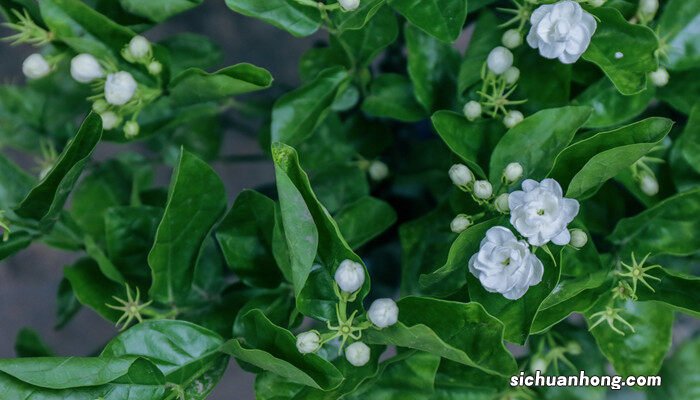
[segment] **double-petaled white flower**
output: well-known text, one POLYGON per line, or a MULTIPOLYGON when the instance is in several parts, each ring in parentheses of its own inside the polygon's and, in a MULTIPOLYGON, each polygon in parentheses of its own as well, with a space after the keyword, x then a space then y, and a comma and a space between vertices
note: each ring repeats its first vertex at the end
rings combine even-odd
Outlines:
POLYGON ((132 75, 129 72, 122 71, 107 75, 104 91, 105 98, 108 103, 114 105, 124 105, 132 99, 137 89, 137 84, 132 75))
POLYGON ((576 200, 563 197, 562 187, 554 179, 545 179, 540 182, 528 179, 522 182, 522 191, 512 192, 509 196, 509 206, 511 214, 510 221, 520 234, 527 238, 530 244, 537 246, 541 246, 551 241, 558 245, 567 245, 570 240, 570 234, 566 226, 576 217, 579 211, 579 204, 576 200))
POLYGON ((51 72, 51 66, 41 54, 35 53, 27 57, 23 62, 22 67, 22 71, 25 76, 30 79, 38 79, 43 77, 47 75, 51 72))
POLYGON ((88 83, 104 76, 104 71, 96 58, 89 54, 84 53, 76 56, 71 60, 71 66, 70 71, 72 78, 81 83, 88 83))
POLYGON ((345 355, 348 362, 354 366, 359 367, 364 366, 369 361, 370 357, 370 348, 365 344, 361 342, 355 342, 348 346, 345 350, 345 355))
POLYGON ((339 288, 346 293, 353 293, 362 287, 365 280, 365 272, 363 267, 360 263, 347 259, 342 261, 335 273, 334 278, 339 288))
POLYGON ((588 47, 597 26, 596 22, 592 15, 583 10, 576 1, 566 0, 555 4, 546 4, 539 7, 533 12, 530 19, 532 26, 527 37, 528 44, 533 48, 539 49, 539 54, 548 59, 559 59, 562 63, 569 64, 576 62, 588 47))
POLYGON ((369 321, 379 328, 385 328, 395 324, 398 320, 399 309, 396 303, 390 298, 382 298, 374 301, 369 308, 367 315, 369 321))
POLYGON ((298 334, 296 341, 296 346, 299 352, 303 354, 313 353, 319 349, 321 345, 321 338, 318 332, 312 330, 298 334))
POLYGON ((501 226, 491 227, 486 233, 486 237, 481 242, 479 252, 473 255, 469 261, 469 270, 481 283, 486 290, 493 293, 501 293, 506 299, 515 300, 523 296, 530 286, 534 286, 541 282, 544 269, 542 262, 531 252, 527 243, 522 240, 518 240, 510 230, 501 226))

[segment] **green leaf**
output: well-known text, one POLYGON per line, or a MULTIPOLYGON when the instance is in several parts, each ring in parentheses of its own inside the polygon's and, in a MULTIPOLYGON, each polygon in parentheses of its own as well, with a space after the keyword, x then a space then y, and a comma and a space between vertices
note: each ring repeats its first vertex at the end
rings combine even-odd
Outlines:
POLYGON ((38 220, 44 228, 49 228, 55 223, 62 208, 67 198, 80 176, 101 136, 102 127, 101 118, 96 114, 90 113, 86 118, 75 136, 66 147, 53 167, 43 180, 29 192, 16 210, 17 214, 22 217, 38 220))
POLYGON ((318 30, 321 25, 321 15, 318 10, 308 6, 300 4, 293 0, 267 0, 263 2, 256 0, 226 0, 227 6, 237 12, 247 16, 257 18, 281 29, 285 30, 293 35, 298 37, 311 35, 318 30))
MULTIPOLYGON (((458 93, 463 93, 469 88, 481 80, 481 73, 482 67, 486 60, 488 55, 493 48, 501 45, 502 32, 498 29, 494 29, 500 22, 493 12, 486 10, 480 14, 463 59, 460 66, 458 78, 458 93)), ((470 0, 470 10, 472 7, 474 0, 470 0)))
POLYGON ((432 36, 444 42, 452 42, 456 40, 460 34, 466 19, 467 11, 467 0, 389 0, 389 4, 398 12, 409 20, 411 23, 432 36))
POLYGON ((669 69, 677 71, 689 70, 696 67, 700 62, 700 12, 700 3, 680 0, 669 0, 665 6, 659 20, 658 27, 659 37, 662 38, 666 51, 667 57, 664 63, 669 69))
POLYGON ((75 296, 80 303, 94 310, 104 318, 110 321, 115 322, 121 315, 121 313, 106 306, 106 304, 116 304, 112 296, 124 298, 124 288, 120 285, 104 276, 95 261, 85 258, 79 260, 72 266, 64 269, 64 277, 69 283, 75 296))
POLYGON ((700 125, 700 102, 692 108, 689 118, 681 136, 677 140, 681 156, 687 162, 688 166, 695 170, 700 175, 700 129, 696 128, 700 125))
MULTIPOLYGON (((331 214, 335 214, 343 208, 360 199, 369 195, 369 187, 366 176, 366 172, 357 167, 357 165, 342 165, 324 168, 316 175, 312 177, 312 186, 319 200, 331 214)), ((311 171, 317 168, 311 167, 311 171)))
POLYGON ((6 241, 0 240, 0 261, 28 247, 32 242, 33 236, 26 232, 17 232, 11 234, 10 238, 6 241))
POLYGON ((399 301, 399 324, 378 331, 370 330, 366 332, 367 343, 387 344, 416 349, 440 356, 496 375, 508 375, 517 372, 516 362, 503 344, 503 324, 495 318, 488 314, 480 304, 472 303, 462 303, 419 297, 407 297, 399 301))
POLYGON ((106 278, 123 285, 125 282, 124 277, 107 256, 97 244, 92 237, 86 236, 84 240, 85 246, 85 250, 90 257, 97 262, 98 266, 106 278))
POLYGON ((525 177, 538 180, 544 178, 554 163, 556 157, 572 140, 576 131, 584 124, 591 114, 591 109, 587 107, 579 107, 569 106, 560 108, 542 110, 528 117, 505 134, 496 146, 491 156, 489 176, 491 182, 499 182, 505 166, 512 162, 519 162, 523 167, 525 177))
POLYGON ((583 140, 579 141, 568 147, 558 155, 549 177, 556 179, 562 186, 567 186, 566 197, 585 198, 594 194, 605 182, 632 165, 658 144, 668 133, 673 125, 673 121, 663 118, 649 118, 612 131, 602 132, 583 140))
POLYGON ((673 196, 642 212, 635 216, 620 220, 608 239, 620 247, 620 253, 627 255, 634 251, 638 255, 644 255, 650 253, 655 256, 666 254, 681 256, 695 254, 700 246, 700 188, 673 196))
POLYGON ((362 106, 362 110, 366 113, 372 116, 390 118, 405 122, 415 122, 425 118, 426 114, 421 105, 417 101, 413 94, 413 87, 409 79, 403 75, 386 73, 379 75, 372 81, 369 94, 365 99, 362 106))
POLYGON ((335 219, 343 236, 347 241, 351 248, 356 249, 382 233, 396 222, 397 216, 393 208, 388 203, 373 197, 367 196, 360 199, 344 208, 336 215, 335 219))
POLYGON ((183 32, 169 37, 158 43, 168 49, 170 54, 170 70, 172 74, 176 75, 190 67, 205 69, 213 67, 219 64, 224 59, 223 50, 217 44, 206 36, 187 32, 183 32))
POLYGON ((381 7, 363 29, 355 30, 349 30, 341 34, 338 38, 331 36, 332 43, 336 40, 339 42, 333 45, 342 49, 349 48, 352 55, 351 64, 353 66, 365 67, 371 63, 381 51, 391 44, 397 39, 398 33, 398 24, 395 14, 387 7, 381 7))
MULTIPOLYGON (((624 336, 615 332, 604 322, 591 330, 601 351, 612 364, 616 372, 624 377, 635 375, 642 376, 656 375, 661 367, 663 360, 671 345, 671 334, 674 315, 667 307, 660 303, 627 301, 621 306, 622 310, 620 316, 635 328, 635 332, 630 332, 628 327, 620 328, 621 324, 616 321, 616 326, 624 332, 624 336)), ((603 310, 600 306, 587 311, 586 316, 590 327, 592 322, 591 315, 595 312, 603 310)))
POLYGON ((381 7, 385 4, 386 0, 364 0, 360 2, 358 9, 351 12, 345 12, 341 10, 334 11, 331 15, 331 19, 339 32, 343 32, 349 30, 361 29, 371 20, 381 7))
POLYGON ((244 333, 242 338, 229 340, 222 346, 221 351, 233 356, 238 360, 282 376, 289 381, 324 390, 330 390, 340 385, 344 378, 338 369, 327 361, 315 354, 302 354, 297 350, 295 337, 288 331, 273 324, 258 310, 252 310, 243 317, 244 333))
POLYGON ((154 22, 161 22, 175 15, 195 7, 201 4, 203 0, 151 0, 147 1, 131 0, 119 0, 123 8, 130 13, 146 18, 154 22))
POLYGON ((43 340, 36 331, 28 328, 22 328, 17 335, 15 343, 15 351, 18 357, 49 357, 55 355, 49 347, 43 340))
POLYGON ((30 175, 25 172, 18 166, 0 153, 0 169, 2 173, 0 176, 0 209, 12 207, 21 202, 22 200, 35 184, 35 179, 30 175))
MULTIPOLYGON (((646 279, 654 290, 650 290, 642 284, 638 284, 637 294, 640 301, 659 301, 671 306, 685 313, 696 317, 700 316, 700 278, 680 272, 676 272, 667 268, 656 268, 646 272, 660 280, 646 279)), ((656 263, 653 260, 648 262, 648 266, 656 263)))
POLYGON ((543 58, 536 52, 522 45, 520 51, 515 52, 515 65, 521 72, 515 98, 528 100, 521 107, 526 111, 535 112, 547 108, 559 107, 568 105, 571 91, 572 69, 571 64, 564 64, 557 60, 551 60, 543 58))
POLYGON ((646 88, 647 74, 657 69, 658 65, 654 52, 658 49, 658 39, 652 30, 645 26, 632 24, 626 21, 619 11, 604 7, 591 10, 591 13, 599 19, 597 29, 586 52, 583 54, 583 58, 598 65, 613 83, 619 92, 625 95, 631 95, 641 92, 646 88))
MULTIPOLYGON (((404 30, 408 59, 408 74, 413 84, 416 98, 426 111, 431 112, 436 109, 445 108, 452 108, 455 95, 455 84, 459 61, 459 55, 453 47, 427 35, 412 25, 406 24, 404 30)), ((417 5, 420 1, 414 1, 417 5)))
POLYGON ((273 79, 268 70, 246 63, 241 63, 220 70, 213 73, 208 73, 198 68, 189 68, 173 78, 169 86, 171 98, 176 105, 189 105, 252 92, 269 88, 272 83, 273 79))
POLYGON ((166 209, 157 231, 155 241, 148 257, 148 262, 152 271, 153 282, 149 292, 151 298, 159 302, 172 304, 185 299, 190 289, 196 261, 205 239, 226 208, 226 196, 223 184, 213 169, 193 155, 183 150, 177 168, 173 171, 166 209))
POLYGON ((661 372, 661 386, 647 389, 647 399, 652 400, 680 400, 691 399, 700 397, 700 385, 697 384, 700 379, 700 338, 695 337, 681 344, 675 351, 673 355, 664 362, 661 372))
POLYGON ((355 400, 379 400, 417 398, 434 398, 434 380, 440 361, 440 357, 435 355, 422 352, 412 352, 408 357, 402 354, 386 361, 381 365, 384 367, 377 379, 371 381, 364 385, 349 398, 355 400))
POLYGON ((257 192, 250 190, 245 190, 239 194, 230 210, 217 229, 216 237, 223 252, 227 264, 243 282, 251 286, 262 287, 276 287, 282 278, 272 253, 272 239, 274 224, 275 203, 267 197, 257 192))
POLYGON ((64 277, 59 284, 56 303, 56 321, 54 329, 58 330, 63 328, 66 324, 72 320, 72 319, 81 308, 81 304, 76 297, 71 286, 69 281, 64 277))
POLYGON ((346 70, 341 67, 335 67, 323 71, 312 81, 282 96, 276 101, 272 111, 272 142, 279 141, 293 145, 299 144, 311 135, 323 121, 329 112, 334 100, 348 82, 349 76, 346 70))
POLYGON ((620 94, 608 79, 603 78, 589 87, 575 99, 575 104, 579 105, 590 106, 594 111, 584 127, 589 128, 601 128, 615 126, 626 122, 636 117, 645 110, 654 97, 655 91, 651 86, 637 94, 628 96, 620 94))

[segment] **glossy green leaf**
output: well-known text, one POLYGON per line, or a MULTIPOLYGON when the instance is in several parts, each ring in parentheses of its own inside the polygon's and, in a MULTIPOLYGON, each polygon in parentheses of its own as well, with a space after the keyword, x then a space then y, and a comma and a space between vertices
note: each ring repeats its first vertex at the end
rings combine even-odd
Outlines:
POLYGON ((414 122, 425 118, 426 114, 420 103, 418 103, 413 94, 413 87, 409 79, 402 75, 396 74, 381 74, 374 79, 370 87, 370 93, 365 99, 362 106, 362 110, 366 113, 372 116, 390 118, 405 122, 414 122))
POLYGON ((391 206, 387 203, 374 197, 366 196, 349 205, 341 210, 335 217, 341 233, 348 243, 350 247, 354 249, 358 248, 383 232, 395 223, 397 219, 396 213, 391 206))
POLYGON ((220 350, 235 357, 236 359, 282 376, 293 382, 325 390, 333 389, 341 383, 343 378, 339 370, 327 361, 315 354, 302 354, 297 350, 295 337, 288 331, 273 324, 258 310, 252 310, 246 314, 243 320, 245 332, 242 338, 229 340, 220 350))
POLYGON ((396 40, 398 35, 398 24, 395 14, 387 7, 381 7, 363 28, 358 30, 349 30, 341 34, 337 40, 343 44, 336 44, 342 48, 349 48, 352 55, 350 65, 358 67, 364 67, 371 63, 379 53, 396 40))
POLYGON ((667 57, 664 63, 670 69, 678 71, 688 70, 697 67, 700 62, 700 6, 697 2, 678 0, 671 0, 666 3, 660 18, 658 27, 659 35, 663 40, 667 57))
POLYGON ((54 328, 57 330, 62 329, 77 313, 81 308, 81 304, 76 297, 69 281, 64 277, 59 284, 56 302, 56 322, 54 328))
POLYGON ((338 67, 325 70, 313 81, 280 97, 275 103, 272 113, 272 142, 279 141, 293 145, 299 144, 311 135, 326 117, 335 98, 348 81, 348 73, 343 68, 338 67))
MULTIPOLYGON (((481 80, 481 73, 483 64, 485 63, 488 55, 493 48, 501 45, 501 40, 502 34, 500 30, 492 28, 502 22, 491 12, 486 10, 480 14, 475 26, 474 31, 460 66, 458 77, 458 93, 463 93, 469 88, 481 80)), ((469 1, 470 11, 473 6, 474 0, 469 1)))
POLYGON ((124 287, 109 279, 103 275, 96 262, 91 259, 82 259, 77 261, 74 265, 64 269, 64 273, 65 279, 69 282, 73 292, 80 303, 94 310, 103 317, 110 321, 116 321, 121 315, 121 313, 106 306, 106 304, 116 304, 112 296, 116 296, 123 299, 125 295, 124 287))
POLYGON ((367 181, 366 172, 354 165, 342 165, 325 168, 311 178, 312 187, 318 199, 331 214, 335 214, 343 208, 360 199, 369 195, 369 185, 367 181))
POLYGON ((685 160, 690 168, 691 168, 700 174, 700 129, 697 128, 700 126, 700 102, 691 109, 689 118, 681 136, 677 139, 681 155, 685 160))
POLYGON ((512 162, 519 162, 523 167, 525 177, 538 180, 545 177, 558 155, 572 140, 576 131, 584 124, 591 114, 591 108, 569 106, 560 108, 542 110, 528 117, 505 134, 496 146, 491 156, 489 176, 491 182, 498 182, 506 165, 512 162))
POLYGON ((18 166, 0 153, 0 169, 3 173, 0 176, 0 209, 6 209, 14 206, 22 201, 22 200, 35 184, 35 179, 24 171, 18 166))
POLYGON ((193 8, 201 4, 203 0, 152 0, 148 1, 130 0, 119 0, 124 9, 131 13, 148 19, 155 22, 161 22, 175 15, 193 8))
POLYGON ((425 32, 444 42, 454 42, 460 34, 466 18, 467 12, 467 0, 389 0, 389 4, 398 12, 405 17, 413 24, 425 32))
POLYGON ((321 25, 321 16, 318 10, 308 6, 299 4, 293 0, 267 0, 263 2, 256 0, 226 0, 227 6, 237 12, 250 17, 254 17, 286 31, 297 37, 310 35, 317 31, 321 25))
POLYGON ((169 66, 172 74, 176 75, 190 67, 194 67, 204 69, 214 67, 222 61, 224 56, 221 48, 213 41, 206 36, 192 33, 180 33, 169 37, 158 43, 170 51, 170 62, 169 66))
POLYGON ((589 106, 594 110, 584 127, 589 128, 601 128, 615 126, 633 119, 644 111, 655 96, 655 91, 651 86, 637 94, 626 96, 619 93, 609 80, 604 78, 590 86, 575 99, 575 104, 589 106))
POLYGON ((268 88, 272 84, 273 78, 267 70, 247 63, 240 63, 212 73, 208 73, 198 68, 189 68, 173 78, 169 87, 171 97, 176 105, 187 105, 225 98, 236 95, 248 93, 268 88))
POLYGON ((428 398, 434 398, 434 380, 440 361, 440 357, 432 354, 421 352, 416 352, 408 356, 398 355, 393 359, 389 359, 382 364, 383 369, 377 379, 362 387, 349 398, 355 400, 378 400, 403 399, 415 397, 428 398))
MULTIPOLYGON (((674 271, 668 268, 663 268, 663 261, 662 268, 656 268, 647 272, 660 280, 647 279, 647 282, 652 286, 653 291, 638 283, 637 295, 641 301, 657 301, 662 302, 680 311, 693 316, 700 316, 700 278, 680 272, 674 271)), ((658 265, 653 259, 644 265, 658 265)))
POLYGON ((30 245, 32 241, 32 235, 26 232, 17 232, 12 234, 7 241, 0 240, 0 261, 24 249, 30 245))
POLYGON ((514 55, 514 64, 520 71, 520 76, 517 83, 518 89, 513 97, 515 99, 528 99, 521 107, 525 112, 535 112, 548 108, 561 107, 569 104, 572 75, 572 65, 564 64, 557 60, 550 60, 544 58, 527 46, 520 46, 521 51, 516 51, 514 55))
POLYGON ((700 82, 694 78, 700 73, 700 69, 694 69, 675 73, 671 73, 669 83, 665 86, 657 89, 658 98, 672 106, 675 109, 689 116, 694 105, 700 102, 700 82))
POLYGON ((15 342, 15 351, 18 357, 49 357, 54 355, 53 352, 37 332, 29 328, 22 328, 18 333, 15 342))
POLYGON ((661 372, 661 387, 647 388, 647 399, 652 400, 680 400, 696 398, 700 397, 700 351, 700 339, 696 337, 681 344, 675 351, 673 355, 664 362, 661 372))
POLYGON ((226 196, 223 184, 214 170, 205 163, 186 151, 182 151, 178 166, 173 172, 167 206, 157 231, 155 241, 148 257, 148 263, 151 267, 153 280, 149 293, 152 299, 171 304, 185 299, 191 286, 196 261, 203 243, 213 226, 226 209, 226 196))
POLYGON ((598 65, 613 83, 620 93, 627 95, 631 95, 641 92, 646 88, 647 74, 657 69, 658 65, 654 52, 658 49, 658 41, 653 31, 645 26, 632 24, 626 21, 619 11, 605 7, 592 10, 593 15, 599 19, 596 31, 587 50, 583 55, 584 59, 598 65))
POLYGON ((360 2, 359 7, 355 10, 351 12, 344 12, 341 10, 334 11, 331 16, 331 18, 337 30, 341 32, 348 30, 360 29, 366 25, 371 20, 381 7, 385 4, 386 0, 365 0, 360 2))

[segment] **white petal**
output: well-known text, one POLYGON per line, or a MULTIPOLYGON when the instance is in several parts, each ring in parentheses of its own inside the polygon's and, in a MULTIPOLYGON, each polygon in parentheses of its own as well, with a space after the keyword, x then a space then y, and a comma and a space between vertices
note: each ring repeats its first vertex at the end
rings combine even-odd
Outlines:
POLYGON ((539 187, 539 183, 536 181, 531 179, 527 179, 522 182, 522 187, 525 192, 528 192, 533 190, 539 187))
POLYGON ((548 178, 541 181, 540 186, 541 187, 550 191, 554 193, 559 197, 561 198, 563 196, 563 192, 561 187, 559 183, 555 180, 550 178, 548 178))
POLYGON ((557 245, 563 246, 569 243, 571 239, 570 233, 568 229, 564 228, 560 233, 552 238, 552 242, 557 245))

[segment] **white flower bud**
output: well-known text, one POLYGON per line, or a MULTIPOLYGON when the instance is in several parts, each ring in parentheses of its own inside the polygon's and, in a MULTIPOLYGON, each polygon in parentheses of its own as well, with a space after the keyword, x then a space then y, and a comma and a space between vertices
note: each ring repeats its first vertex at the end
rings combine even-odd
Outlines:
POLYGON ((537 370, 541 372, 539 373, 545 373, 547 369, 547 362, 543 359, 539 357, 534 357, 531 361, 530 367, 531 373, 535 374, 537 370))
POLYGON ((606 1, 607 0, 588 0, 588 3, 593 7, 600 7, 604 5, 606 1))
POLYGON ((474 194, 477 198, 482 199, 487 199, 491 197, 493 190, 491 183, 485 180, 479 180, 474 182, 474 194))
POLYGON ((76 56, 71 60, 71 65, 70 72, 73 79, 81 83, 88 83, 104 76, 104 71, 96 58, 89 54, 84 53, 76 56))
POLYGON ((334 277, 335 281, 341 290, 348 293, 353 293, 362 287, 365 280, 365 272, 363 266, 359 263, 358 263, 348 259, 342 261, 335 273, 334 277))
POLYGON ((490 71, 497 75, 504 73, 507 69, 511 67, 513 62, 513 55, 511 51, 504 47, 498 46, 493 49, 489 54, 487 60, 487 65, 490 71))
POLYGON ((659 3, 658 0, 640 0, 639 7, 639 12, 647 16, 651 16, 655 15, 659 7, 659 3))
POLYGON ((463 112, 465 116, 469 121, 473 121, 480 117, 482 113, 482 107, 480 103, 472 100, 466 103, 463 108, 463 112))
POLYGON ((659 191, 659 187, 657 179, 652 175, 645 172, 641 177, 639 184, 642 191, 644 193, 648 196, 655 196, 659 191))
POLYGON ((509 29, 503 34, 502 38, 502 42, 504 46, 510 49, 516 48, 522 44, 523 39, 520 33, 517 29, 509 29))
POLYGON ((572 341, 567 343, 566 347, 566 351, 571 354, 574 355, 578 355, 582 353, 582 349, 579 343, 572 341))
POLYGON ((475 179, 472 173, 469 168, 462 164, 454 164, 449 170, 449 176, 452 182, 457 186, 463 187, 467 185, 475 179))
POLYGON ((162 71, 162 65, 160 62, 156 61, 152 61, 148 66, 148 70, 151 75, 159 75, 162 71))
POLYGON ((298 350, 301 354, 305 354, 312 353, 316 351, 320 348, 321 344, 321 338, 317 331, 311 331, 303 332, 298 335, 296 341, 296 346, 298 350))
POLYGON ((472 219, 468 216, 464 214, 459 214, 451 221, 450 226, 451 231, 455 233, 460 233, 467 229, 473 223, 472 219))
POLYGON ((371 179, 375 181, 381 181, 385 179, 389 174, 389 170, 387 165, 381 161, 377 160, 370 163, 368 172, 371 179))
POLYGON ((345 350, 345 355, 348 362, 354 366, 359 367, 363 366, 369 362, 370 356, 370 348, 365 344, 361 342, 355 342, 348 346, 345 350))
POLYGON ((504 117, 503 121, 504 125, 509 129, 514 127, 523 121, 524 117, 522 113, 516 110, 512 110, 508 112, 508 114, 504 117))
POLYGON ((109 106, 109 105, 106 101, 102 99, 97 99, 99 100, 95 100, 92 106, 92 110, 96 112, 97 113, 103 113, 108 110, 109 106))
POLYGON ((512 162, 505 167, 503 175, 506 181, 510 183, 518 181, 523 175, 523 168, 521 164, 517 162, 512 162))
POLYGON ((146 57, 150 54, 151 50, 151 45, 149 41, 143 36, 138 35, 133 37, 129 43, 128 48, 130 55, 137 59, 141 59, 146 57))
POLYGON ((352 11, 356 10, 359 6, 360 4, 360 0, 338 0, 338 2, 343 10, 346 11, 352 11))
POLYGON ((497 211, 502 212, 500 213, 505 213, 509 212, 509 205, 508 201, 509 195, 508 193, 503 193, 496 198, 494 202, 497 211))
POLYGON ((137 122, 135 121, 127 121, 123 129, 126 138, 129 139, 135 138, 139 134, 140 128, 137 122))
POLYGON ((570 232, 571 239, 569 243, 573 247, 578 249, 584 247, 588 240, 587 233, 580 229, 571 229, 570 232))
POLYGON ((49 74, 51 70, 51 67, 46 60, 41 54, 35 53, 27 57, 23 62, 22 67, 22 71, 25 76, 30 79, 38 79, 43 77, 49 74))
POLYGON ((653 85, 658 87, 662 87, 668 84, 669 80, 669 75, 668 71, 664 68, 660 68, 655 71, 651 72, 649 75, 653 85))
POLYGON ((397 305, 391 298, 382 298, 374 301, 371 305, 368 311, 367 316, 372 323, 379 328, 385 328, 395 324, 398 320, 398 316, 399 310, 397 305))
POLYGON ((122 119, 115 113, 110 111, 106 111, 101 114, 103 129, 106 130, 111 130, 118 126, 122 119))
POLYGON ((505 81, 508 85, 512 85, 516 83, 519 79, 520 75, 520 71, 517 67, 513 66, 509 68, 504 72, 503 77, 505 81))
POLYGON ((116 73, 107 75, 104 91, 106 101, 113 105, 124 105, 133 98, 137 88, 137 84, 132 75, 129 72, 121 71, 116 73))

